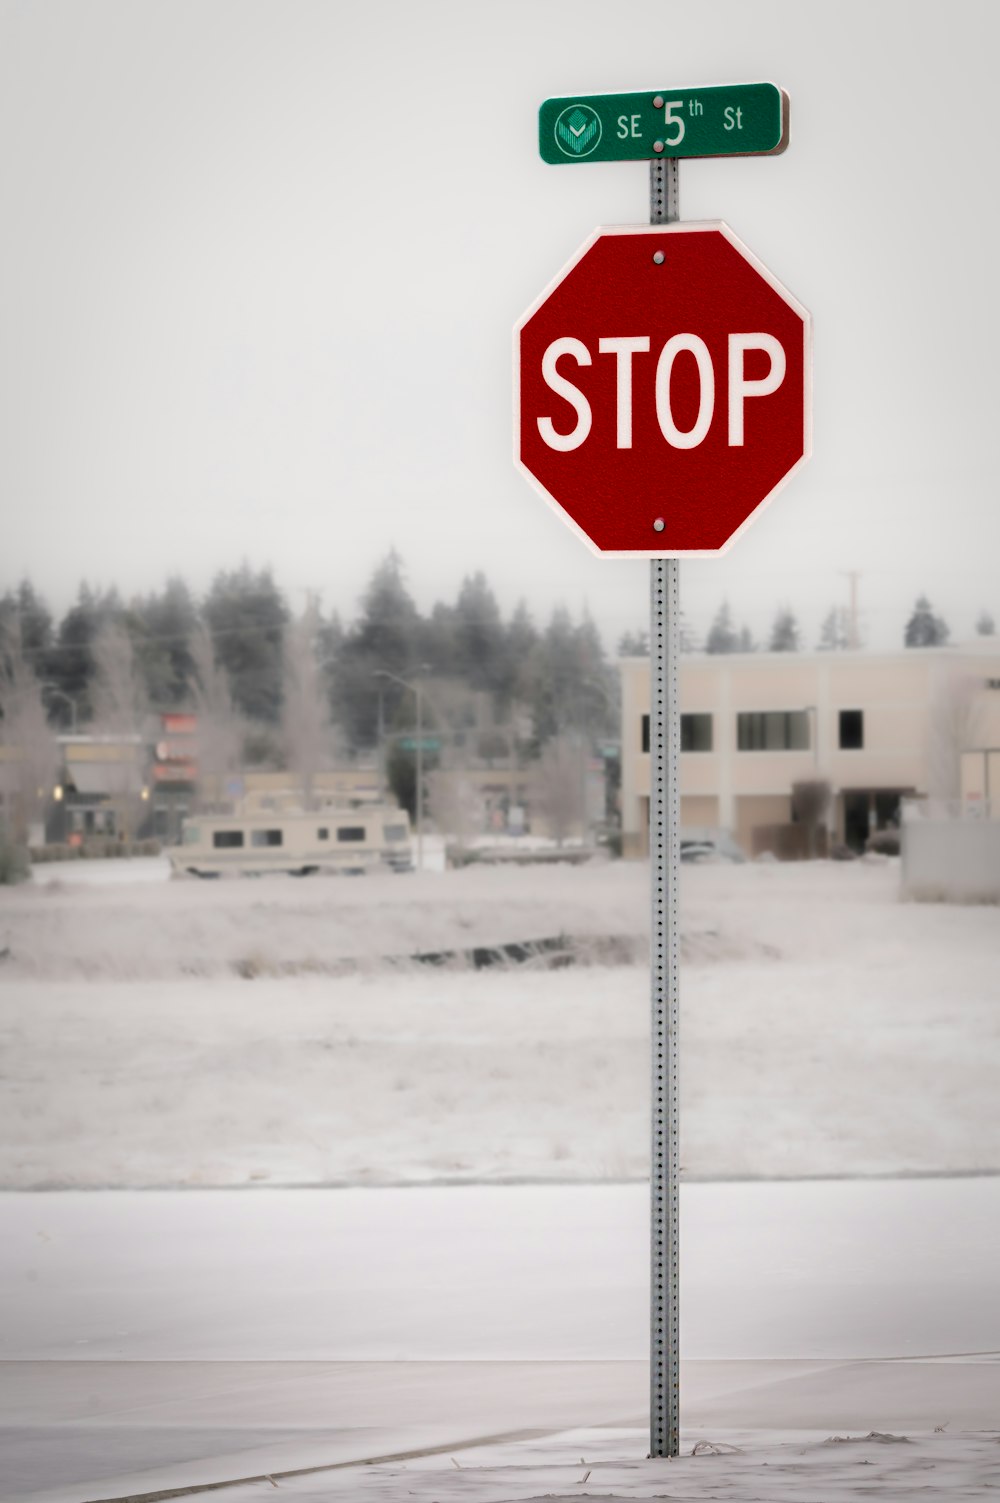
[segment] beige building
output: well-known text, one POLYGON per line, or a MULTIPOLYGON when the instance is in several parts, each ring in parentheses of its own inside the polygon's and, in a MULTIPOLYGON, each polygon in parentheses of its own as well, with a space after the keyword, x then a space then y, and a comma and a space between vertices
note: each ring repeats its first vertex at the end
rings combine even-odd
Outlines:
MULTIPOLYGON (((681 733, 680 784, 682 829, 728 830, 749 855, 768 842, 767 831, 792 824, 792 788, 798 781, 823 780, 830 784, 832 796, 826 821, 831 839, 861 850, 870 831, 897 824, 902 796, 927 796, 1000 809, 1000 642, 984 637, 965 647, 908 649, 886 654, 862 652, 764 653, 683 656, 680 666, 681 733)), ((622 704, 622 821, 624 854, 641 855, 648 851, 650 659, 627 658, 620 661, 622 704)))

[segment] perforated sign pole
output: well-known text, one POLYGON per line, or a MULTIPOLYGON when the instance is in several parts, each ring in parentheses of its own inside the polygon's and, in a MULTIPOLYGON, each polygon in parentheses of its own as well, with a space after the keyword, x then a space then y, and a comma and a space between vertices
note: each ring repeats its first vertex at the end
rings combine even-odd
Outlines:
MULTIPOLYGON (((656 1458, 679 1455, 678 1028, 679 937, 678 930, 679 839, 679 709, 678 666, 680 627, 678 558, 651 559, 650 673, 651 677, 650 732, 651 1004, 651 1236, 650 1455, 656 1458)), ((650 161, 650 220, 655 225, 679 219, 678 160, 650 161)))
POLYGON ((650 225, 598 228, 514 327, 515 462, 520 470, 595 552, 610 557, 647 556, 651 561, 650 829, 651 899, 651 1232, 650 1455, 679 1455, 679 1193, 678 1133, 680 640, 679 557, 721 553, 810 455, 811 320, 808 313, 723 222, 679 224, 678 159, 780 153, 788 140, 788 98, 772 83, 546 99, 539 112, 539 148, 543 161, 563 165, 593 161, 650 160, 650 225), (651 360, 634 362, 646 394, 633 403, 633 356, 652 355, 659 348, 654 376, 651 360))

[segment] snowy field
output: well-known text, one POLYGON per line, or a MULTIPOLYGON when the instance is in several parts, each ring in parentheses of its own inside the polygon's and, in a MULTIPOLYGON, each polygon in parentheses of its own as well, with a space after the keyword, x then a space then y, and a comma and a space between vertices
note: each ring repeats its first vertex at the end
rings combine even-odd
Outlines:
MULTIPOLYGON (((0 891, 0 1071, 0 1183, 3 1187, 422 1183, 438 1181, 623 1180, 644 1176, 647 1158, 648 870, 630 862, 303 881, 168 882, 158 861, 42 868, 34 885, 0 891), (473 947, 545 939, 567 936, 592 963, 552 970, 533 964, 476 970, 461 955, 473 947), (451 964, 434 969, 408 958, 429 951, 457 952, 451 964)), ((682 1167, 689 1178, 1000 1171, 1000 917, 995 909, 900 903, 896 863, 684 867, 682 881, 682 1167)))

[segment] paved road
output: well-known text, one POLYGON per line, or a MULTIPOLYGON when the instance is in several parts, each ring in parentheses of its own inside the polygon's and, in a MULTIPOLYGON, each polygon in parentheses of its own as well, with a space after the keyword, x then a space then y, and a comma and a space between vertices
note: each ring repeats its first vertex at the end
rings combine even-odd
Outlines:
MULTIPOLYGON (((646 1403, 646 1200, 643 1188, 574 1186, 435 1190, 80 1193, 0 1196, 0 1281, 6 1314, 0 1334, 3 1431, 0 1498, 19 1503, 100 1498, 541 1428, 643 1422, 646 1403)), ((1000 1400, 1000 1179, 686 1186, 682 1193, 685 1423, 802 1426, 994 1423, 1000 1400)))

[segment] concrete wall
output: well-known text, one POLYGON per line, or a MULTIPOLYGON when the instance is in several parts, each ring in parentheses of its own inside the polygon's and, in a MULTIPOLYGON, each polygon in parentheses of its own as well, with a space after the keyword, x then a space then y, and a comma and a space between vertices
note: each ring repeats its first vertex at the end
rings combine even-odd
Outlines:
POLYGON ((902 890, 905 897, 923 901, 1000 902, 1000 822, 985 819, 905 818, 902 828, 902 890))

